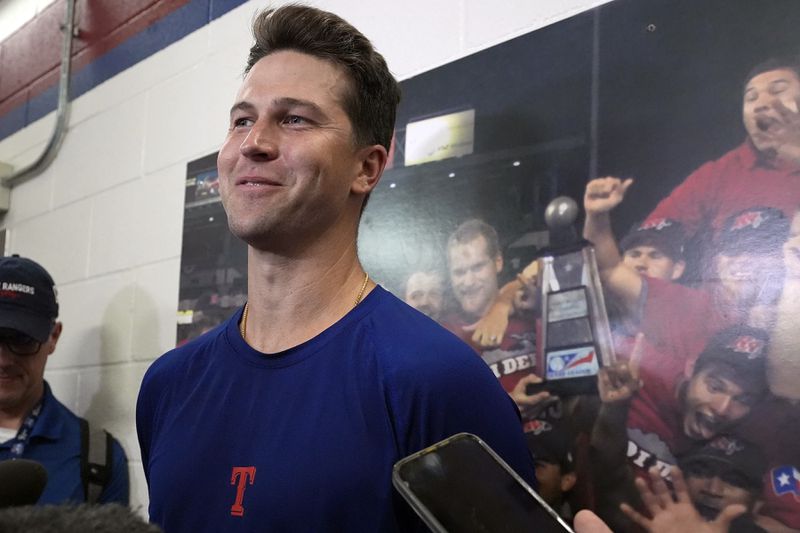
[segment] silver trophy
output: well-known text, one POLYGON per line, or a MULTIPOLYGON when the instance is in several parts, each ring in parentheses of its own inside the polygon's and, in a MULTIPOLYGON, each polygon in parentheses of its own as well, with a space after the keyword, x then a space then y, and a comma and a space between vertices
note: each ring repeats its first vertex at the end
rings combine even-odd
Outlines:
POLYGON ((543 384, 527 388, 528 395, 543 389, 562 395, 596 392, 596 376, 601 366, 612 364, 616 359, 593 246, 587 241, 577 237, 574 226, 578 213, 578 205, 570 197, 558 197, 549 204, 545 212, 545 219, 550 231, 550 246, 542 251, 538 259, 538 285, 540 289, 541 336, 539 344, 543 366, 543 384))

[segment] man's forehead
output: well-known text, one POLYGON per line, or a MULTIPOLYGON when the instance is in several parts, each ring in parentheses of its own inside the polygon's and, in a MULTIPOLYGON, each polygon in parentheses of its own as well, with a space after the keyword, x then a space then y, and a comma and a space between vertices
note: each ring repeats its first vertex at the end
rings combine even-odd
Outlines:
POLYGON ((624 253, 627 254, 631 252, 636 251, 643 254, 649 254, 654 252, 662 254, 664 253, 659 247, 647 244, 643 244, 641 245, 633 246, 627 249, 624 253))
POLYGON ((737 370, 730 365, 719 361, 710 361, 704 365, 700 372, 695 376, 712 377, 724 381, 728 390, 732 395, 736 395, 744 393, 754 393, 759 392, 758 388, 751 383, 751 378, 743 374, 743 372, 737 370))
POLYGON ((293 98, 303 101, 314 101, 321 97, 326 97, 341 105, 344 94, 351 86, 350 78, 343 67, 331 61, 308 54, 291 50, 279 50, 263 57, 257 61, 245 76, 237 93, 236 101, 272 100, 278 98, 293 98))
POLYGON ((444 283, 440 274, 429 272, 416 272, 409 277, 408 283, 409 287, 420 288, 433 287, 444 283))
POLYGON ((781 81, 800 81, 800 78, 794 70, 786 68, 787 69, 777 69, 759 73, 750 79, 747 84, 745 90, 749 90, 760 84, 769 84, 781 81))
POLYGON ((451 260, 459 259, 463 260, 475 258, 489 258, 488 247, 488 243, 486 239, 483 235, 477 235, 474 239, 464 242, 459 242, 452 245, 448 250, 451 260))

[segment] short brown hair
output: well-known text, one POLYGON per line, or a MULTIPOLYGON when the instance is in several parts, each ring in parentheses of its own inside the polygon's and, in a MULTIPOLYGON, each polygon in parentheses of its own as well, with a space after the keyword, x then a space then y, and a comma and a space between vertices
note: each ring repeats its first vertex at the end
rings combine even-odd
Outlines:
POLYGON ((796 77, 800 80, 800 57, 796 56, 780 56, 767 59, 753 67, 747 75, 744 84, 745 88, 750 81, 755 77, 766 72, 778 70, 788 70, 794 73, 796 77))
POLYGON ((450 236, 447 243, 448 257, 449 262, 449 251, 456 246, 469 243, 480 237, 485 238, 487 245, 487 252, 489 257, 493 259, 501 255, 499 240, 497 232, 492 226, 480 219, 469 219, 461 224, 450 236))
POLYGON ((382 56, 362 33, 337 15, 308 6, 293 4, 274 9, 266 9, 258 14, 253 23, 254 45, 250 48, 245 74, 262 58, 279 50, 293 50, 326 60, 342 67, 348 75, 353 87, 343 97, 343 107, 352 123, 356 143, 360 145, 380 144, 389 150, 393 133, 397 106, 400 100, 400 88, 382 56))

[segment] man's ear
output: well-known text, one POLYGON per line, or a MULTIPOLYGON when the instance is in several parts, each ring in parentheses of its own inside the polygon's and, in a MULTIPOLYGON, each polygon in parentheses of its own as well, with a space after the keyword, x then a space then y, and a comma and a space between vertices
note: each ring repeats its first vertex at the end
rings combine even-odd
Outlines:
POLYGON ((685 270, 686 264, 684 260, 680 260, 675 262, 673 268, 671 279, 673 281, 678 280, 683 274, 685 270))
POLYGON ((751 514, 755 515, 759 514, 764 504, 764 501, 760 499, 756 499, 753 504, 751 510, 751 514))
POLYGON ((388 158, 386 149, 381 145, 370 145, 359 150, 359 166, 357 175, 351 185, 351 192, 361 195, 365 195, 372 191, 377 185, 379 181, 387 162, 388 158))
POLYGON ((495 265, 496 273, 498 273, 502 272, 504 263, 503 258, 501 254, 498 254, 495 258, 494 263, 495 261, 495 265))
POLYGON ((575 472, 570 472, 561 476, 560 486, 562 493, 567 493, 575 486, 577 479, 575 472))
POLYGON ((686 361, 684 369, 684 377, 689 379, 693 376, 695 368, 696 358, 691 358, 686 361))
POLYGON ((46 342, 47 350, 48 355, 52 353, 55 349, 58 341, 63 330, 63 324, 60 322, 56 322, 50 335, 50 336, 46 342))

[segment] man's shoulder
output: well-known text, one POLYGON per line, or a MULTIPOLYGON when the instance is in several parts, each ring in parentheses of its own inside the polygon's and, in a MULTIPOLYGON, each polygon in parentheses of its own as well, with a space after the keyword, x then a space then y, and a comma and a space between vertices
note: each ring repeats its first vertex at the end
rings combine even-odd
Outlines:
POLYGON ((380 303, 375 309, 372 316, 373 326, 377 334, 395 337, 398 342, 409 345, 419 345, 423 347, 431 347, 441 345, 445 345, 468 348, 460 339, 440 324, 423 313, 413 308, 392 294, 385 291, 380 303))
POLYGON ((682 309, 690 308, 710 303, 711 296, 708 290, 703 288, 688 286, 676 281, 658 279, 647 276, 643 278, 646 286, 646 294, 645 303, 650 306, 657 305, 660 307, 667 306, 676 306, 682 309))
POLYGON ((426 367, 456 364, 461 364, 465 361, 480 361, 471 348, 455 335, 434 320, 403 302, 396 297, 387 292, 380 303, 374 310, 370 318, 370 327, 373 336, 372 340, 377 354, 395 365, 402 364, 417 366, 422 364, 426 367))
POLYGON ((143 383, 161 377, 168 379, 177 373, 185 373, 187 365, 202 365, 204 361, 208 361, 211 353, 227 345, 225 339, 226 329, 232 317, 215 328, 179 346, 168 351, 153 361, 145 374, 143 383))
POLYGON ((41 420, 40 424, 36 426, 37 429, 47 433, 54 431, 60 432, 60 428, 62 424, 66 424, 77 427, 80 417, 71 410, 55 396, 47 382, 45 385, 45 393, 42 404, 42 409, 40 413, 41 420))
POLYGON ((736 147, 726 152, 719 157, 708 161, 701 165, 697 170, 693 172, 690 178, 697 179, 703 178, 708 179, 718 177, 722 179, 730 179, 739 175, 739 171, 752 168, 758 162, 758 154, 747 140, 736 147), (734 170, 736 171, 733 176, 729 174, 734 170))

